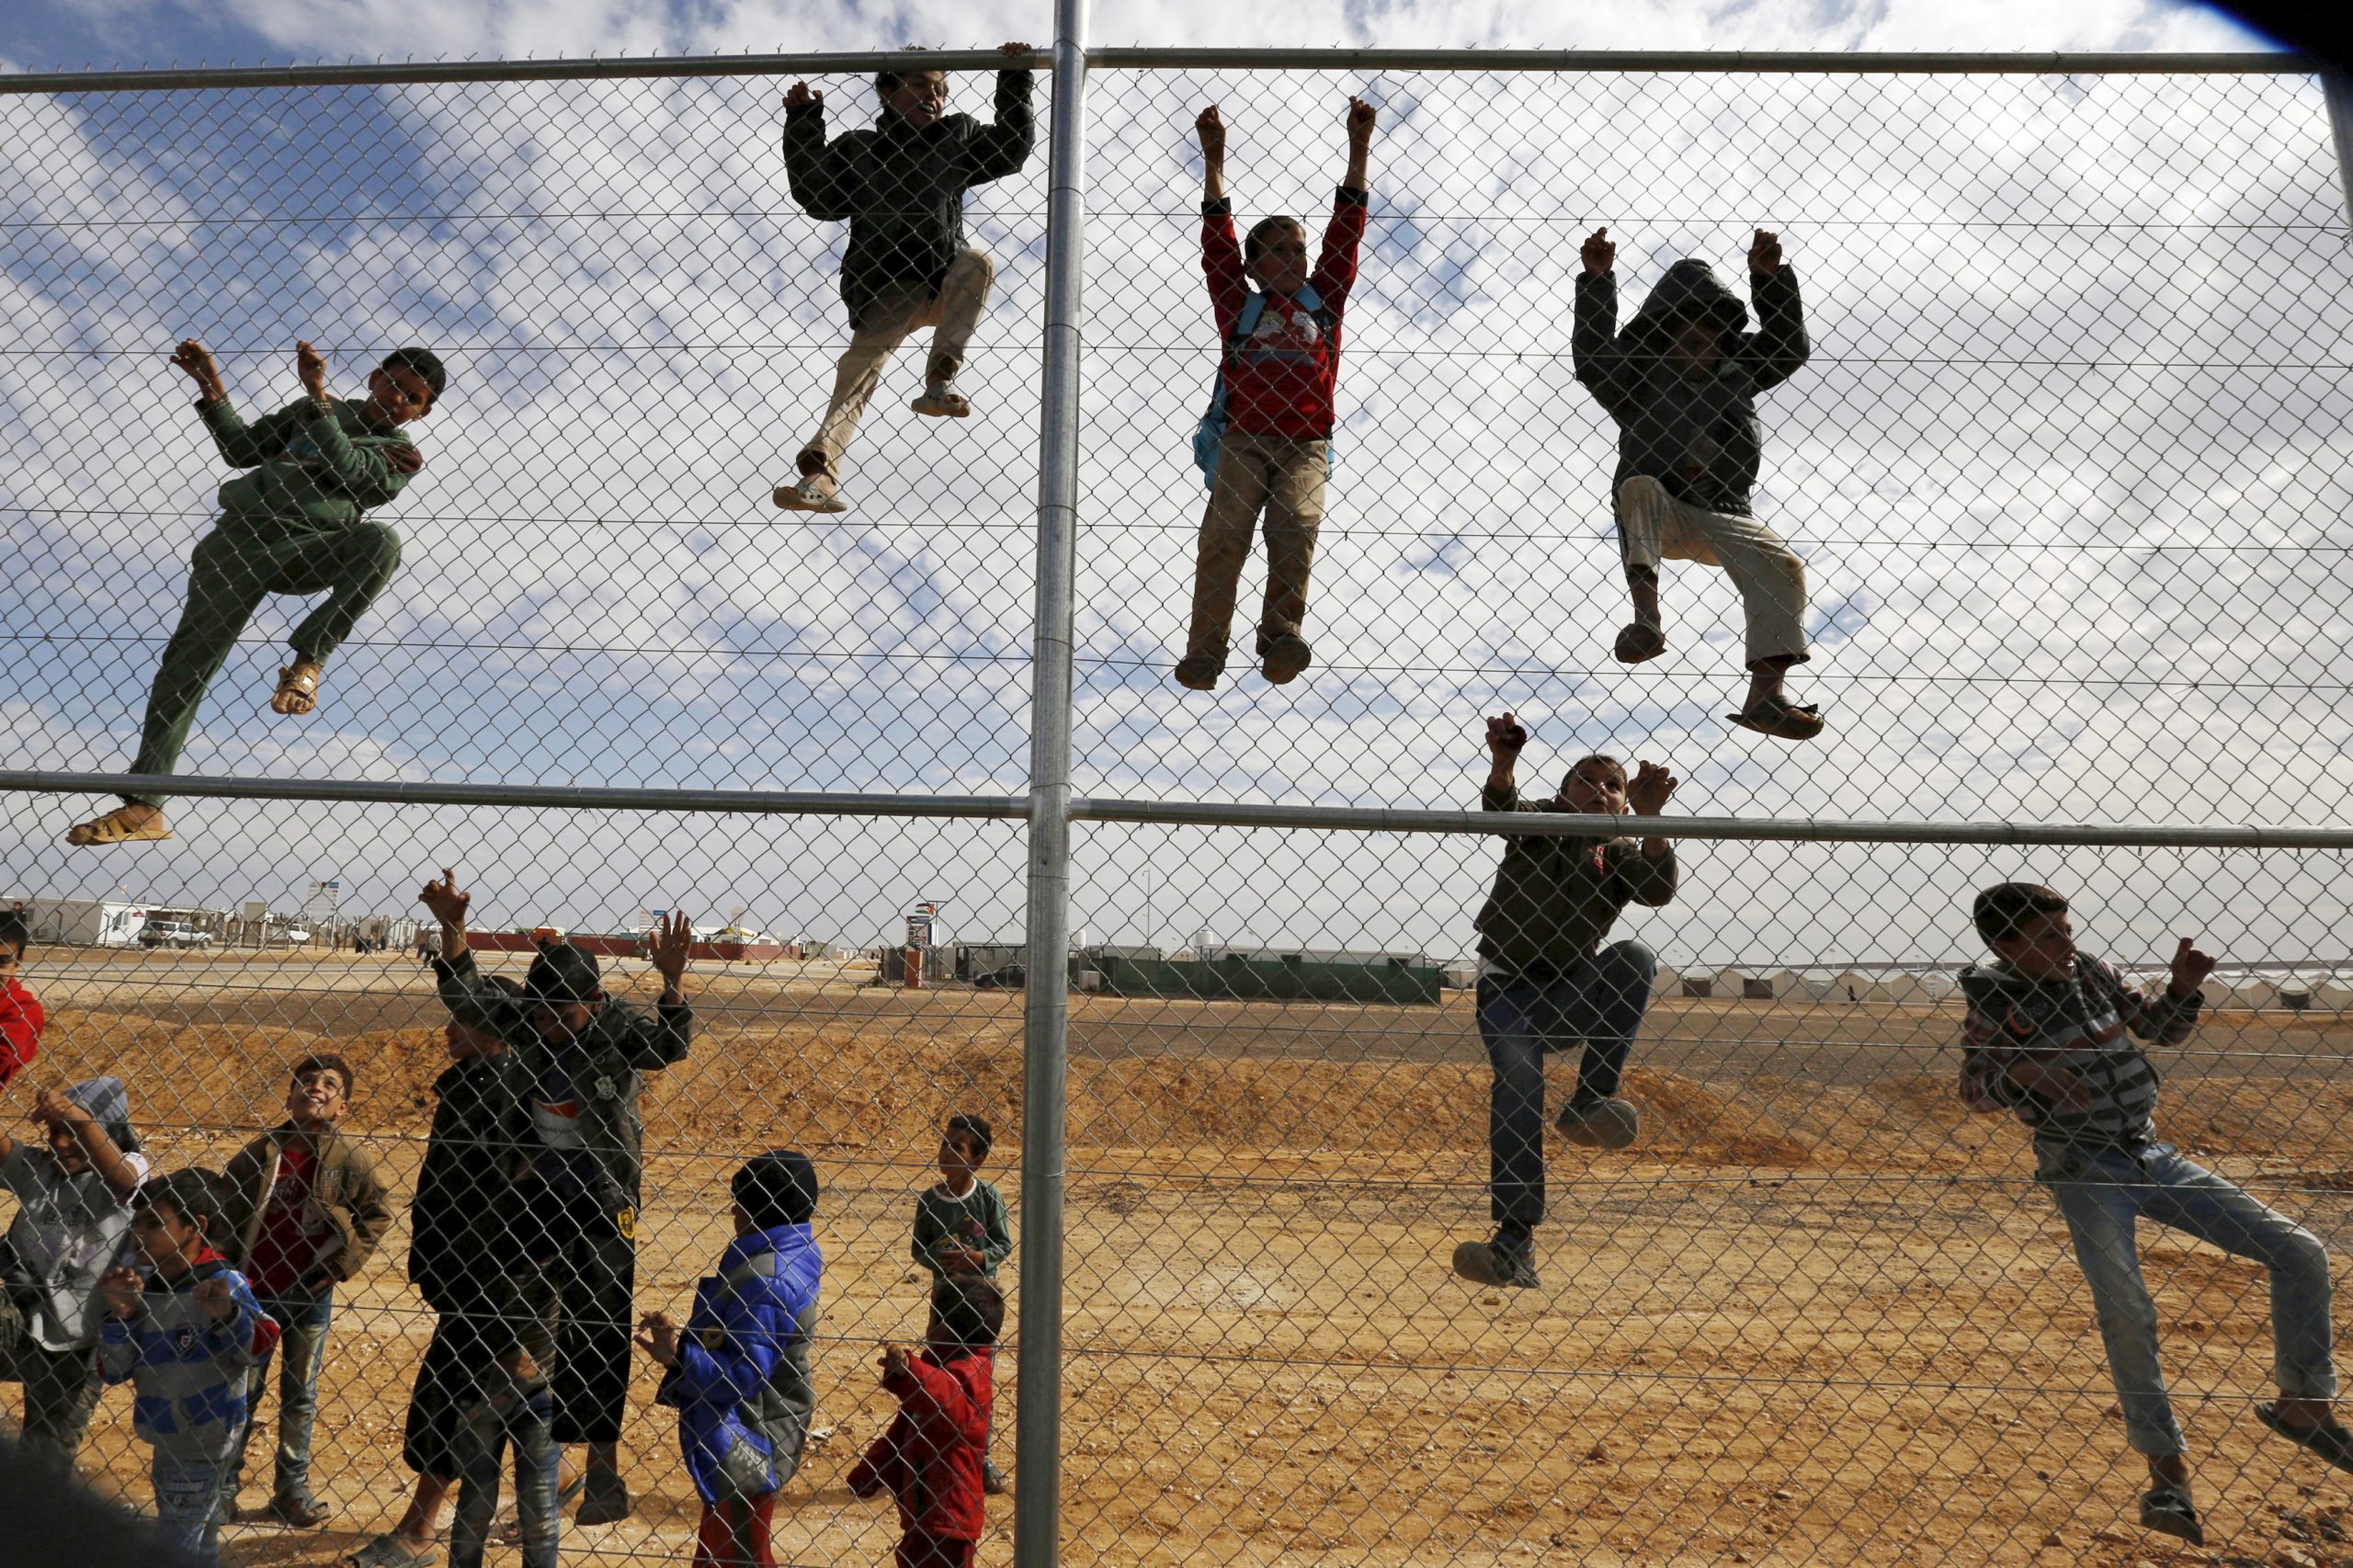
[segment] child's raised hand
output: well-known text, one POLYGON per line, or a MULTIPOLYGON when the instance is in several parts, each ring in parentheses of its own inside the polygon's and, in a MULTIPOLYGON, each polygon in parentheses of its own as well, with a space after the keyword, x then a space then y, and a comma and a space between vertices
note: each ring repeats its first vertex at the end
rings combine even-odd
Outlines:
POLYGON ((225 389, 215 360, 208 349, 198 340, 191 338, 181 342, 172 353, 171 361, 197 382, 201 396, 208 402, 221 401, 225 395, 225 389))
POLYGON ((60 1089, 52 1086, 39 1091, 30 1115, 34 1121, 50 1126, 69 1125, 87 1118, 87 1113, 60 1089))
POLYGON ((633 1343, 655 1363, 673 1369, 679 1366, 677 1327, 666 1313, 656 1311, 642 1314, 633 1343))
POLYGON ((1000 54, 1008 57, 1017 57, 1027 55, 1033 52, 1032 46, 1026 42, 1007 41, 1000 45, 1000 54))
POLYGON ((1754 233, 1748 258, 1750 271, 1756 275, 1768 275, 1778 270, 1781 264, 1781 249, 1778 233, 1757 228, 1754 233))
POLYGON ((127 1267, 119 1267, 107 1271, 99 1279, 97 1289, 104 1311, 119 1319, 130 1319, 139 1311, 144 1282, 137 1270, 127 1267))
POLYGON ((452 869, 444 868, 440 881, 428 881, 419 894, 419 900, 443 926, 462 926, 471 903, 471 893, 457 889, 452 869))
POLYGON ((1359 145, 1369 143, 1377 119, 1377 108, 1361 97, 1350 96, 1346 119, 1347 132, 1352 143, 1359 145))
POLYGON ((1516 758, 1528 742, 1528 732, 1512 712, 1507 711, 1498 716, 1492 716, 1487 719, 1486 744, 1492 756, 1499 759, 1516 758))
POLYGON ((683 911, 672 910, 657 926, 648 949, 649 960, 669 988, 676 989, 680 983, 690 955, 692 933, 689 918, 683 911))
POLYGON ((388 449, 383 455, 388 466, 396 473, 413 475, 421 470, 423 463, 421 452, 414 446, 404 444, 388 449))
POLYGON ((1214 162, 1222 159, 1225 150, 1225 130, 1218 106, 1213 104, 1204 108, 1196 118, 1195 125, 1205 159, 1214 162))
POLYGON ((915 1355, 907 1346, 896 1344, 887 1344, 879 1363, 883 1381, 887 1383, 905 1376, 915 1355))
POLYGON ((1608 238, 1608 232, 1606 226, 1597 229, 1583 242, 1580 254, 1585 271, 1589 276, 1605 276, 1612 270, 1617 247, 1608 238))
POLYGON ((1639 763, 1636 776, 1628 787, 1627 797, 1629 807, 1634 815, 1657 816, 1679 783, 1666 767, 1645 760, 1639 763))
POLYGON ((227 1278, 216 1275, 199 1282, 193 1293, 195 1302, 203 1312, 216 1323, 227 1323, 236 1315, 238 1309, 233 1291, 227 1278))
POLYGON ((324 401, 327 396, 325 379, 327 366, 324 357, 307 340, 297 343, 297 361, 298 376, 305 391, 315 400, 324 401))
POLYGON ((787 91, 783 100, 788 109, 823 104, 823 91, 811 89, 804 80, 794 82, 787 91))
POLYGON ((2174 996, 2185 998, 2198 991, 2204 980, 2211 974, 2217 966, 2217 959, 2196 949, 2192 937, 2181 937, 2172 960, 2169 991, 2174 996))

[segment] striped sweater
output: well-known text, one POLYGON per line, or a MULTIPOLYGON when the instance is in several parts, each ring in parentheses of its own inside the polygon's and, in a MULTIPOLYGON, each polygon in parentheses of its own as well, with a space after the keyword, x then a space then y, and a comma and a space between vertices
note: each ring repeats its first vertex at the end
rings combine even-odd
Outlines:
POLYGON ((175 1279, 151 1277, 138 1314, 128 1320, 108 1315, 101 1334, 97 1364, 107 1384, 134 1381, 134 1429, 162 1454, 193 1460, 225 1458, 232 1453, 247 1416, 246 1370, 272 1354, 278 1336, 278 1325, 262 1312, 247 1280, 209 1250, 189 1271, 175 1279), (215 1322, 195 1298, 198 1283, 216 1277, 228 1280, 236 1310, 226 1322, 215 1322))
POLYGON ((2159 1089, 2159 1074, 2130 1035, 2167 1046, 2187 1040, 2198 1022, 2202 997, 2145 996, 2101 960, 2082 954, 2073 981, 2030 981, 2002 960, 1962 969, 1959 979, 1969 1006, 1964 1026, 1961 1095, 1972 1108, 1984 1113, 2008 1108, 2031 1128, 2037 1143, 2087 1147, 2135 1148, 2154 1141, 2154 1115, 2159 1089), (2085 1109, 2068 1110, 2011 1081, 2010 1068, 2025 1060, 2067 1071, 2081 1080, 2091 1102, 2085 1109))

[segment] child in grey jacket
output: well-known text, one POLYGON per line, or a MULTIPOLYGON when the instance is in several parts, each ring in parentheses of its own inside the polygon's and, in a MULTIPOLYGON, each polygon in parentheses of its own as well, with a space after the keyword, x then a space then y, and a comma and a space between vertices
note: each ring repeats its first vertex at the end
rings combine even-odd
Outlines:
POLYGON ((147 1279, 127 1266, 108 1271, 98 1286, 107 1320, 100 1333, 98 1367, 108 1385, 131 1381, 135 1386, 134 1428, 154 1449, 151 1470, 159 1529, 167 1545, 201 1562, 216 1557, 223 1477, 233 1463, 246 1418, 246 1372, 274 1348, 278 1326, 264 1312, 247 1282, 210 1244, 220 1222, 218 1178, 201 1170, 183 1170, 149 1182, 139 1190, 131 1233, 153 1274, 147 1279))

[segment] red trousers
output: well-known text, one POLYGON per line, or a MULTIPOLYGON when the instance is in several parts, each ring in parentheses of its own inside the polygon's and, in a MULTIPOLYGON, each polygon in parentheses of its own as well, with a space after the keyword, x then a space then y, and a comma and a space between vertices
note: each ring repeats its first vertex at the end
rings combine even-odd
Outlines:
POLYGON ((752 1502, 706 1503, 701 1513, 692 1568, 776 1568, 770 1547, 770 1532, 775 1497, 773 1492, 752 1502))
POLYGON ((909 1533, 902 1536, 896 1547, 895 1568, 972 1568, 976 1561, 977 1541, 909 1533))

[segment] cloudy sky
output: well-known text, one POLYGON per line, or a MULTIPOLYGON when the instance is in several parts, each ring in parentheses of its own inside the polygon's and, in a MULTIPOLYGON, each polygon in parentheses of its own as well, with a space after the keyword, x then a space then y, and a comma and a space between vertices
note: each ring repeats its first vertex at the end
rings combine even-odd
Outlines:
MULTIPOLYGON (((2302 76, 1930 77, 1100 73, 1092 83, 1077 780, 1083 793, 1355 804, 1470 804, 1482 769, 1480 715, 1511 705, 1533 720, 1532 778, 1590 748, 1666 758, 1685 780, 1677 809, 1712 814, 2094 821, 2332 821, 2353 786, 2347 426, 2353 262, 2318 90, 2302 76), (1669 657, 1629 675, 1607 656, 1623 606, 1605 500, 1614 435, 1567 372, 1566 320, 1578 238, 1608 223, 1630 305, 1674 258, 1701 256, 1735 281, 1750 228, 1778 229, 1807 297, 1813 362, 1768 400, 1760 512, 1807 557, 1816 660, 1795 683, 1831 712, 1829 739, 1794 749, 1732 730, 1738 608, 1717 573, 1669 568, 1669 657), (1350 312, 1336 470, 1310 619, 1319 670, 1280 691, 1241 670, 1212 698, 1172 686, 1201 493, 1185 450, 1213 352, 1198 267, 1193 112, 1222 104, 1242 212, 1327 210, 1349 91, 1381 105, 1373 220, 1350 312)), ((960 425, 913 420, 915 358, 902 357, 849 460, 847 517, 787 520, 765 498, 821 405, 841 335, 838 229, 799 214, 783 190, 776 81, 718 75, 677 81, 5 97, 11 344, 0 356, 12 456, 0 493, 16 562, 0 591, 17 676, 0 707, 10 750, 36 767, 119 768, 221 471, 163 354, 190 333, 213 345, 248 413, 293 396, 292 337, 326 347, 344 387, 397 341, 441 347, 456 380, 418 436, 428 468, 392 508, 407 558, 300 724, 261 711, 295 608, 272 600, 217 684, 184 766, 192 772, 1004 794, 1025 789, 1044 150, 1022 174, 974 194, 967 225, 1000 274, 965 380, 981 412, 960 425)), ((77 803, 16 799, 0 880, 27 893, 294 904, 310 878, 341 875, 352 907, 394 910, 445 854, 493 890, 494 920, 597 926, 673 903, 864 941, 922 897, 965 936, 1013 930, 1020 909, 1018 831, 955 824, 649 821, 186 803, 178 842, 99 858, 55 844, 77 803)), ((2196 919, 2241 952, 2300 956, 2344 927, 2336 858, 1695 850, 1686 899, 1646 928, 1670 952, 1725 959, 1956 958, 1955 898, 1992 874, 2062 874, 2120 900, 2109 937, 2129 945, 2196 919)), ((983 45, 1050 31, 1042 8, 904 7, 60 4, 12 34, 10 66, 983 45)), ((2189 50, 2263 47, 2212 12, 2152 5, 1940 6, 1617 6, 1563 31, 1550 6, 1236 8, 1210 39, 1156 5, 1099 8, 1097 42, 1733 48, 2189 50)), ((1125 941, 1218 935, 1461 951, 1494 844, 1086 829, 1076 921, 1125 941)), ((821 76, 836 130, 871 112, 869 88, 821 76)), ((989 81, 970 76, 953 107, 986 116, 989 81)))

